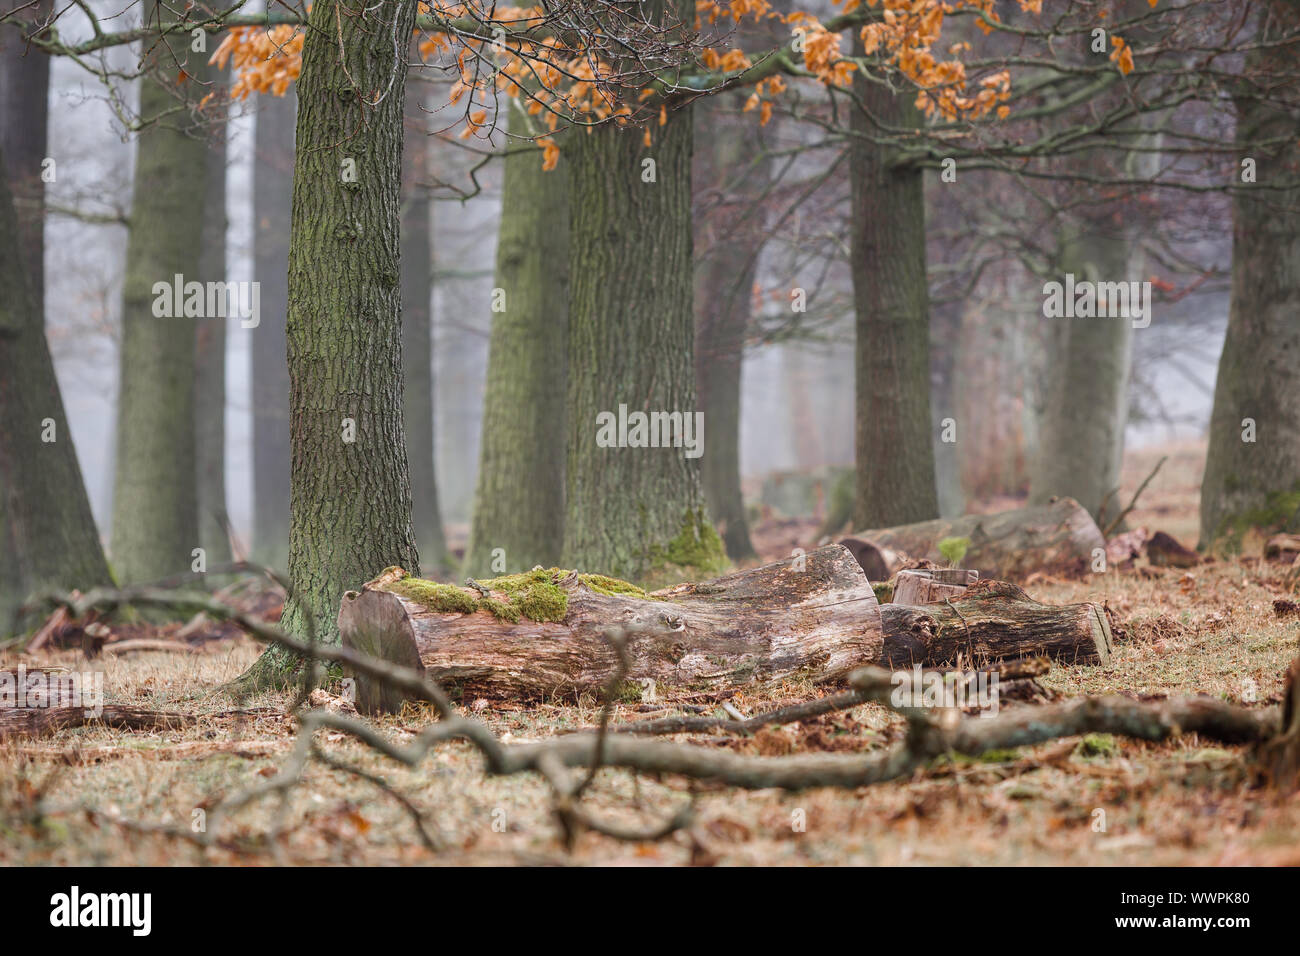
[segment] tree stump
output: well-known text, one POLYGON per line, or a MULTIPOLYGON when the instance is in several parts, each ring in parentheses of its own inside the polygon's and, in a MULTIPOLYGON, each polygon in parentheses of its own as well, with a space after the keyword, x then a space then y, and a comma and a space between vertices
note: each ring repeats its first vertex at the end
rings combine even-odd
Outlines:
POLYGON ((978 571, 963 569, 910 569, 898 572, 893 588, 892 603, 908 605, 922 605, 960 598, 969 586, 975 583, 978 578, 978 571))

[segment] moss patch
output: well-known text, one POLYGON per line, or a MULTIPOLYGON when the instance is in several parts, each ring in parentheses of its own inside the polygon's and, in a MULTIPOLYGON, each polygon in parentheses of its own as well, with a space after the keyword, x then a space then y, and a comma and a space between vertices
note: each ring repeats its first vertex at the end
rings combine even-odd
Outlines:
POLYGON ((416 578, 408 576, 387 585, 388 590, 434 611, 445 613, 472 613, 478 610, 486 610, 500 620, 515 624, 524 618, 539 622, 561 622, 567 613, 567 595, 554 582, 570 572, 553 568, 483 580, 479 584, 505 596, 504 600, 493 596, 479 597, 461 587, 416 578))
POLYGON ((1256 529, 1266 532, 1272 532, 1291 526, 1300 510, 1300 481, 1289 491, 1272 491, 1261 506, 1224 518, 1219 524, 1218 544, 1221 549, 1230 554, 1240 553, 1246 533, 1256 529))
POLYGON ((415 578, 409 576, 387 585, 388 590, 434 611, 445 613, 472 613, 478 609, 479 603, 475 598, 456 586, 415 578))
POLYGON ((629 582, 599 574, 580 574, 579 579, 592 591, 602 594, 612 596, 624 595, 645 598, 647 592, 642 588, 629 582))
POLYGON ((706 520, 703 509, 689 510, 684 512, 681 530, 665 545, 655 545, 650 548, 647 557, 647 571, 644 577, 645 581, 665 581, 679 576, 676 572, 692 577, 707 577, 722 573, 728 566, 724 544, 712 525, 706 520))

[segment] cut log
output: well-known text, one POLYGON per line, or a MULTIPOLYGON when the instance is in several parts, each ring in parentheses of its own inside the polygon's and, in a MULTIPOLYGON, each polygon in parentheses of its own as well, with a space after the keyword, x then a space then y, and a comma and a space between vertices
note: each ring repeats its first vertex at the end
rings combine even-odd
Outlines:
POLYGON ((1019 580, 1036 571, 1064 574, 1081 574, 1089 568, 1096 549, 1105 549, 1105 541, 1089 513, 1072 498, 1061 498, 1048 505, 1021 508, 990 515, 969 515, 954 519, 940 519, 892 528, 862 531, 840 541, 853 552, 870 580, 885 581, 912 560, 947 561, 938 548, 940 542, 948 538, 967 538, 970 543, 961 563, 986 578, 1019 580))
POLYGON ((912 569, 899 572, 895 581, 891 601, 897 604, 922 605, 960 598, 969 586, 978 579, 978 571, 964 569, 912 569))
POLYGON ((1066 663, 1108 664, 1114 643, 1104 608, 1091 603, 1051 607, 1034 601, 1020 588, 1007 582, 983 580, 972 584, 959 599, 921 606, 892 603, 880 606, 886 635, 881 664, 892 668, 953 666, 959 663, 967 667, 1036 654, 1066 663))
MULTIPOLYGON (((815 681, 834 680, 880 657, 884 639, 879 607, 871 586, 851 552, 835 544, 786 561, 733 573, 705 583, 680 585, 649 594, 607 578, 554 569, 505 577, 462 588, 411 581, 400 569, 391 569, 342 600, 338 622, 344 646, 423 671, 461 697, 523 700, 598 694, 616 669, 616 657, 603 633, 612 626, 634 624, 657 626, 661 630, 635 633, 629 641, 628 690, 652 682, 658 687, 721 692, 751 683, 805 675, 815 681)), ((356 682, 356 705, 363 713, 392 712, 403 704, 400 694, 365 676, 348 673, 356 682)))

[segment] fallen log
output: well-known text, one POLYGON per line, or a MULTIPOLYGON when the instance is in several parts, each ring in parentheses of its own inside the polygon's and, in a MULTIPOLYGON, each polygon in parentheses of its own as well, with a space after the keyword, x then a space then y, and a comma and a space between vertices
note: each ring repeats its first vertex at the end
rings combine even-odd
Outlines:
MULTIPOLYGON (((424 672, 464 699, 535 699, 598 694, 616 670, 617 658, 604 633, 613 626, 636 625, 646 629, 628 642, 630 661, 624 692, 632 696, 648 685, 721 692, 752 683, 805 675, 818 682, 842 678, 855 668, 879 659, 884 639, 879 607, 871 586, 851 553, 836 544, 779 563, 739 571, 705 583, 680 585, 649 594, 632 585, 606 577, 556 569, 540 569, 461 587, 411 579, 401 568, 391 568, 359 590, 345 593, 338 617, 343 646, 424 672)), ((348 672, 355 682, 355 703, 362 713, 391 712, 402 707, 403 695, 366 675, 348 672)))
POLYGON ((194 724, 198 718, 187 714, 161 712, 144 709, 112 705, 106 705, 99 712, 89 711, 84 706, 65 706, 34 708, 0 708, 0 740, 12 737, 34 737, 73 727, 92 725, 137 731, 180 729, 194 724))
POLYGON ((885 637, 881 665, 897 668, 914 666, 937 667, 961 663, 967 667, 1035 654, 1066 663, 1107 664, 1113 648, 1113 636, 1103 607, 1090 603, 1060 606, 1044 605, 1032 600, 1021 588, 1004 581, 981 580, 968 587, 959 598, 918 606, 891 603, 880 605, 885 637))
POLYGON ((1088 512, 1072 498, 1061 498, 1048 505, 1027 507, 988 515, 969 515, 954 519, 940 519, 903 526, 857 532, 839 542, 851 550, 871 581, 885 581, 912 561, 923 559, 938 563, 948 560, 939 552, 939 542, 949 538, 966 538, 970 542, 960 563, 986 578, 1017 579, 1036 571, 1070 574, 1082 573, 1090 567, 1096 549, 1105 549, 1104 539, 1088 512))

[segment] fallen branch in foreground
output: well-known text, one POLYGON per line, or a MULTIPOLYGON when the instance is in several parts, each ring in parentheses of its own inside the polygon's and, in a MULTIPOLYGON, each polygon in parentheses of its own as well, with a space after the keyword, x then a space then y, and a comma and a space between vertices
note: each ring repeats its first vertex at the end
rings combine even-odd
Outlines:
MULTIPOLYGON (((453 740, 466 740, 480 752, 489 775, 537 772, 549 782, 567 846, 583 827, 624 841, 660 839, 691 825, 692 807, 688 804, 663 821, 640 829, 614 825, 592 816, 579 802, 599 768, 622 768, 635 772, 671 774, 748 789, 778 788, 793 791, 817 787, 857 787, 906 777, 946 753, 977 756, 990 750, 1020 747, 1084 733, 1111 733, 1148 741, 1163 741, 1188 732, 1225 744, 1263 743, 1264 767, 1278 787, 1294 789, 1300 733, 1300 661, 1289 670, 1286 710, 1251 711, 1207 696, 1146 703, 1114 696, 1020 709, 993 717, 963 718, 955 708, 918 707, 891 672, 871 666, 849 676, 850 693, 892 709, 907 719, 906 737, 901 744, 879 753, 757 757, 607 732, 613 697, 609 694, 598 731, 532 743, 503 743, 485 723, 460 713, 437 684, 422 673, 344 648, 303 642, 201 595, 178 596, 147 589, 120 591, 101 590, 65 600, 77 616, 94 606, 103 610, 126 604, 194 607, 245 626, 252 633, 316 662, 338 663, 433 705, 441 719, 424 727, 409 745, 400 745, 371 723, 325 710, 298 711, 301 729, 291 756, 272 779, 216 802, 210 809, 208 830, 197 835, 182 827, 133 827, 189 841, 202 849, 223 845, 218 835, 223 818, 264 797, 279 796, 279 814, 264 843, 279 858, 292 791, 310 761, 323 755, 315 739, 319 730, 338 730, 400 763, 414 767, 438 745, 453 740), (569 775, 574 768, 586 769, 580 781, 569 775)), ((383 779, 330 756, 326 765, 366 779, 398 801, 412 818, 423 841, 431 851, 441 845, 418 808, 383 779)), ((656 625, 636 625, 607 632, 617 663, 605 687, 616 687, 627 671, 627 643, 656 625)))

